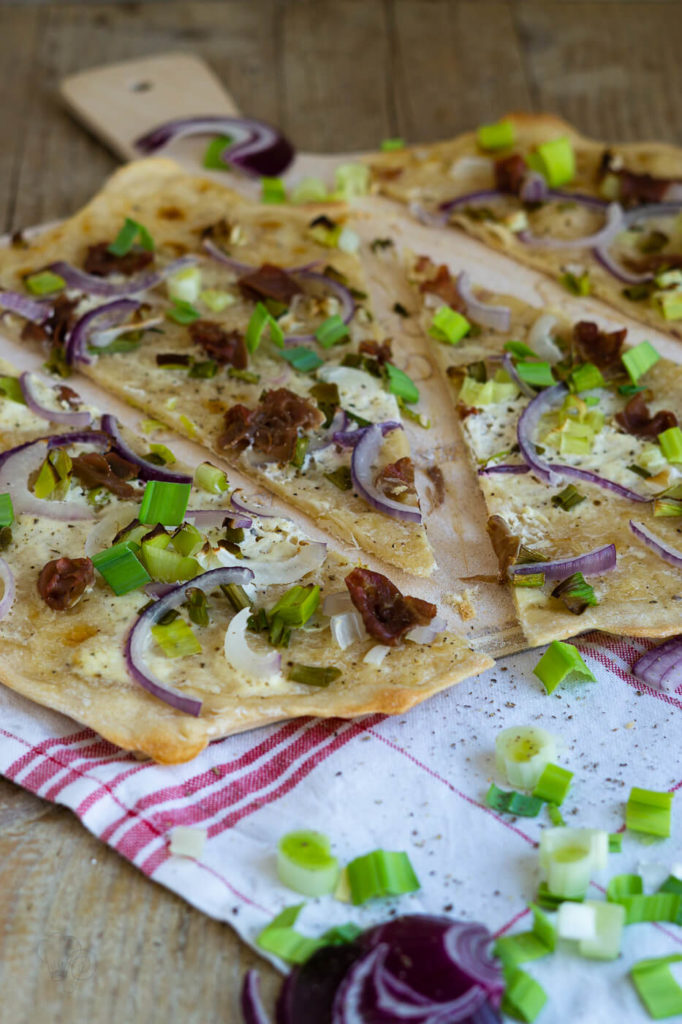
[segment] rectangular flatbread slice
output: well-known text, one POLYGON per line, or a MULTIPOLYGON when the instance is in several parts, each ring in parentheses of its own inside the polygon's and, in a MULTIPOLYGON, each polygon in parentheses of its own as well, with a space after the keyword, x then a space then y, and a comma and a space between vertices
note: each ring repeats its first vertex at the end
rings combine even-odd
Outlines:
POLYGON ((205 464, 194 478, 173 456, 172 449, 119 430, 109 418, 89 417, 73 390, 29 374, 18 380, 10 367, 0 365, 0 513, 1 517, 0 681, 28 698, 73 717, 120 746, 168 764, 190 760, 212 740, 297 715, 353 717, 375 712, 401 713, 432 694, 492 665, 491 658, 474 652, 437 617, 437 607, 419 598, 403 597, 387 577, 355 566, 329 545, 311 541, 299 524, 281 515, 246 513, 221 472, 205 464))
POLYGON ((360 240, 344 223, 343 207, 333 220, 314 211, 252 203, 220 185, 185 173, 173 161, 153 159, 124 166, 83 210, 58 227, 40 234, 33 242, 0 250, 0 287, 6 288, 3 333, 49 348, 52 367, 79 369, 106 389, 236 465, 254 480, 280 495, 334 535, 416 575, 428 575, 435 566, 414 485, 409 443, 401 423, 401 377, 389 343, 373 319, 357 249, 360 240), (16 298, 33 288, 46 313, 32 324, 16 312, 16 298), (370 434, 356 454, 359 439, 370 434))
POLYGON ((682 558, 669 553, 680 546, 682 466, 667 442, 682 441, 677 421, 682 412, 682 367, 660 357, 645 342, 635 350, 651 364, 634 385, 623 361, 625 331, 605 332, 592 322, 567 319, 564 313, 529 306, 514 297, 471 287, 469 306, 461 301, 457 312, 445 301, 457 293, 450 270, 422 257, 411 260, 411 275, 421 304, 424 329, 433 336, 445 308, 471 326, 456 345, 432 338, 433 352, 449 385, 460 416, 461 429, 489 511, 491 536, 500 560, 501 578, 511 583, 521 625, 531 646, 569 637, 593 628, 629 636, 663 637, 679 633, 682 596, 682 558), (578 579, 557 595, 556 588, 581 568, 585 582, 593 592, 588 601, 578 579), (521 562, 564 562, 541 576, 529 564, 517 575, 521 562), (520 421, 532 401, 539 416, 527 415, 520 421), (496 328, 481 325, 492 317, 498 321, 496 328), (656 542, 669 552, 664 558, 655 549, 656 542), (529 467, 523 444, 537 467, 529 467))
POLYGON ((474 131, 448 141, 369 156, 374 190, 410 206, 415 215, 436 226, 451 225, 520 261, 561 281, 576 294, 593 294, 625 314, 680 337, 682 333, 682 148, 663 143, 609 144, 584 137, 569 124, 550 114, 511 114, 504 118, 512 141, 502 149, 482 150, 474 131), (565 139, 563 156, 574 166, 563 174, 561 166, 550 167, 537 155, 546 144, 554 144, 565 139), (560 184, 551 188, 553 173, 560 184))

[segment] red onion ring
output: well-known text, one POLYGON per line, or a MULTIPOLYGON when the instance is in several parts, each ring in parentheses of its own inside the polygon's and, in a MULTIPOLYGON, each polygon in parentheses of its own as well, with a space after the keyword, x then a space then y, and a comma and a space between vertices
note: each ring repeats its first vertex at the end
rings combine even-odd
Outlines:
POLYGON ((71 330, 65 344, 65 356, 67 363, 71 365, 78 361, 88 364, 93 362, 92 358, 87 354, 86 349, 88 338, 94 322, 102 317, 106 318, 108 327, 111 323, 118 322, 124 317, 138 308, 140 304, 139 300, 121 298, 94 308, 78 319, 71 330))
POLYGON ((4 588, 3 596, 0 600, 0 620, 7 616, 10 610, 16 594, 16 586, 14 576, 10 567, 4 558, 0 557, 0 580, 2 581, 4 588))
POLYGON ((151 637, 151 627, 169 611, 176 608, 183 603, 187 589, 191 587, 200 589, 205 593, 223 584, 247 584, 254 576, 249 569, 219 568, 204 573, 190 580, 179 584, 141 613, 129 632, 125 645, 124 654, 127 669, 132 678, 148 692, 180 711, 197 717, 201 713, 202 701, 186 695, 160 680, 145 665, 145 652, 151 637))
POLYGON ((105 278, 90 274, 63 261, 58 261, 51 264, 47 268, 62 277, 68 286, 91 295, 99 295, 111 298, 125 297, 149 290, 171 275, 184 268, 195 264, 199 258, 191 254, 174 260, 159 270, 132 276, 123 282, 113 283, 105 278))
POLYGON ((110 436, 114 448, 122 457, 140 467, 139 478, 146 481, 153 480, 181 483, 192 483, 192 477, 187 474, 170 470, 164 467, 148 461, 136 453, 124 440, 120 432, 116 418, 110 414, 103 414, 101 420, 102 429, 110 436))
POLYGON ((259 120, 228 116, 197 116, 167 121, 134 140, 133 146, 145 155, 156 152, 178 138, 199 135, 228 135, 232 139, 221 155, 227 166, 231 165, 252 176, 277 176, 289 166, 294 156, 294 149, 285 137, 269 125, 259 120))
POLYGON ((241 993, 241 1008, 245 1024, 270 1024, 270 1019, 264 1008, 261 998, 258 972, 251 968, 245 975, 241 993))
POLYGON ((638 284, 647 283, 653 279, 653 273, 638 273, 629 271, 618 264, 614 257, 608 252, 606 248, 594 248, 592 253, 596 260, 613 276, 625 283, 630 284, 638 284))
POLYGON ((604 247, 608 246, 625 225, 625 217, 624 212, 620 204, 614 202, 609 205, 606 215, 606 222, 600 230, 590 235, 569 239, 557 238, 549 236, 537 236, 526 230, 516 233, 519 240, 530 247, 552 249, 567 249, 604 247))
POLYGON ((562 579, 576 572, 581 572, 588 575, 600 575, 615 568, 617 559, 615 545, 610 543, 585 554, 577 556, 543 562, 511 565, 508 570, 509 576, 522 576, 542 573, 549 579, 562 579))
POLYGON ((20 293, 3 290, 0 294, 0 306, 7 311, 17 314, 34 323, 41 324, 52 314, 52 306, 48 301, 38 301, 20 293))
POLYGON ((387 945, 380 944, 351 966, 348 972, 338 988, 332 1010, 331 1024, 365 1024, 366 1019, 362 1008, 365 985, 371 978, 378 964, 389 949, 387 945))
POLYGON ((632 674, 638 679, 653 688, 667 692, 675 692, 682 683, 682 635, 678 635, 669 639, 661 645, 645 653, 632 667, 632 674))
POLYGON ((92 416, 89 411, 59 410, 44 406, 37 397, 35 387, 37 376, 29 371, 20 373, 19 382, 27 407, 35 414, 49 421, 68 425, 79 428, 86 428, 92 421, 92 416))
POLYGON ((537 455, 531 437, 537 427, 542 416, 562 400, 569 391, 564 384, 558 384, 540 392, 533 398, 522 412, 517 425, 517 438, 522 456, 531 469, 540 480, 554 486, 560 479, 547 461, 537 455))
MULTIPOLYGON (((357 427, 352 430, 343 430, 337 431, 332 435, 334 443, 338 444, 343 447, 350 448, 355 447, 365 434, 370 427, 357 427)), ((396 421, 386 421, 373 425, 380 427, 383 436, 396 429, 403 429, 402 424, 396 421)))
POLYGON ((389 1020, 400 1021, 411 1021, 415 1024, 453 1024, 467 1020, 486 1000, 486 991, 475 983, 465 992, 453 999, 445 1002, 438 1002, 428 999, 388 971, 385 966, 385 960, 391 948, 386 944, 382 944, 376 947, 375 954, 381 951, 380 955, 376 955, 370 979, 375 990, 376 1008, 380 1013, 388 1015, 389 1020))
POLYGON ((384 433, 383 424, 374 424, 364 429, 363 436, 358 441, 353 449, 351 460, 351 476, 354 488, 369 505, 384 514, 403 521, 422 523, 422 513, 418 507, 406 505, 385 496, 376 486, 373 479, 374 468, 382 445, 384 433))
POLYGON ((505 332, 509 330, 511 321, 511 307, 484 303, 475 297, 472 291, 470 276, 466 271, 462 271, 457 277, 457 286, 459 293, 467 308, 467 312, 476 323, 500 332, 505 332))
POLYGON ((642 543, 656 553, 663 560, 677 568, 682 568, 682 551, 667 544, 649 531, 645 524, 629 520, 629 526, 631 531, 642 543))
POLYGON ((551 471, 558 474, 562 477, 570 477, 590 483, 612 491, 622 497, 632 501, 643 503, 650 503, 653 499, 590 471, 581 469, 573 466, 560 464, 550 464, 551 471))
POLYGON ((307 451, 311 453, 323 450, 335 443, 334 438, 335 434, 344 432, 348 426, 349 420, 348 414, 342 408, 337 408, 331 423, 318 438, 311 438, 307 451))

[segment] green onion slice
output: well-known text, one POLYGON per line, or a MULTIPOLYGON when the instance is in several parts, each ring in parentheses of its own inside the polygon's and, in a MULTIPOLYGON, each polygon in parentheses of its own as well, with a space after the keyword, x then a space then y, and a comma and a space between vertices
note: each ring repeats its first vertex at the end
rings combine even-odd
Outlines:
POLYGON ((399 137, 382 139, 381 144, 381 150, 384 152, 388 152, 402 150, 405 146, 404 138, 399 137))
POLYGON ((228 480, 224 472, 208 462, 203 462, 196 468, 194 476, 194 484, 201 489, 209 493, 218 494, 224 494, 229 488, 228 480))
POLYGON ((533 795, 529 796, 515 791, 504 791, 492 783, 486 795, 485 800, 486 805, 496 811, 526 817, 536 817, 542 808, 544 800, 533 795))
POLYGON ((416 385, 406 373, 397 367, 390 363, 386 363, 385 367, 388 377, 388 391, 404 401, 408 403, 415 403, 420 399, 419 390, 416 385))
POLYGON ((200 653, 202 648, 191 627, 183 618, 179 617, 167 624, 159 623, 151 627, 151 633, 167 657, 173 658, 200 653))
POLYGON ((569 379, 572 390, 578 393, 596 388, 603 387, 605 383, 603 376, 597 366, 591 363, 585 363, 572 371, 569 379))
POLYGON ((153 480, 148 482, 145 488, 138 516, 140 522, 153 525, 159 523, 169 526, 176 526, 182 523, 187 507, 192 484, 153 480))
POLYGON ((495 150, 507 148, 513 145, 516 139, 516 131, 514 123, 508 120, 501 120, 498 122, 479 126, 476 132, 476 137, 479 147, 484 150, 495 150))
POLYGON ((471 324, 461 313, 444 304, 437 310, 432 319, 428 333, 437 340, 453 345, 457 345, 471 329, 471 324))
POLYGON ((344 339, 349 338, 349 329, 340 315, 336 314, 326 319, 315 331, 315 337, 320 345, 326 349, 330 348, 344 339))
POLYGON ((622 362, 626 369, 633 384, 636 385, 641 377, 660 360, 660 355, 654 347, 648 341, 644 341, 639 344, 627 350, 621 357, 622 362))
POLYGON ((539 678, 544 685, 548 694, 552 693, 558 685, 568 679, 573 678, 595 682, 596 678, 585 664, 579 652, 573 645, 560 641, 553 641, 532 672, 539 678))
POLYGON ((537 783, 546 765, 556 757, 557 750, 555 737, 538 726, 517 726, 504 729, 496 736, 496 765, 498 770, 510 784, 525 789, 532 789, 537 783))
POLYGON ((356 906, 374 898, 396 896, 415 891, 421 887, 410 861, 407 853, 386 851, 379 849, 355 859, 348 864, 346 870, 352 901, 356 906))
POLYGON ((297 371, 303 373, 309 373, 319 368, 325 362, 316 352, 305 346, 299 346, 289 349, 283 349, 279 355, 297 371))
POLYGON ((172 307, 166 313, 166 318, 180 325, 188 325, 201 318, 201 314, 190 302, 176 298, 171 299, 172 307))
POLYGON ((562 804, 568 792, 573 773, 553 763, 547 763, 533 791, 533 796, 556 806, 562 804))
POLYGON ((570 484, 557 494, 552 496, 551 500, 553 505, 561 508, 565 511, 568 511, 586 500, 586 496, 581 494, 574 485, 570 484))
POLYGON ((0 494, 0 528, 11 526, 14 521, 14 513, 11 495, 8 493, 0 494))
POLYGON ((93 565, 117 595, 122 595, 151 582, 151 577, 137 557, 130 542, 124 541, 92 556, 93 565))
POLYGON ((529 1023, 535 1021, 547 1001, 547 995, 541 985, 526 972, 519 968, 515 968, 506 979, 507 983, 501 1005, 503 1011, 518 1020, 529 1023))
POLYGON ((226 162, 223 158, 223 154, 232 141, 230 136, 221 135, 212 139, 208 144, 204 153, 202 161, 202 166, 207 169, 218 170, 224 171, 228 169, 226 162))
POLYGON ((138 222, 127 217, 114 242, 107 247, 107 251, 116 257, 122 257, 129 253, 136 241, 147 251, 153 252, 155 247, 153 239, 147 228, 138 222))
POLYGON ((277 873, 282 884, 310 898, 334 892, 339 873, 339 860, 330 853, 330 841, 324 834, 313 831, 296 831, 287 834, 279 841, 277 849, 277 873))
POLYGON ((669 463, 682 463, 682 431, 679 426, 674 426, 664 431, 658 435, 658 440, 663 454, 669 463))
POLYGON ((262 302, 258 302, 250 319, 245 332, 245 341, 248 352, 253 355, 261 343, 266 327, 269 331, 270 339, 277 347, 284 348, 284 334, 280 326, 262 302))
POLYGON ((631 830, 661 837, 669 837, 671 828, 671 812, 674 793, 669 792, 661 792, 632 787, 626 806, 626 827, 631 830))
POLYGON ((553 386, 556 382, 550 364, 547 362, 533 361, 535 362, 523 361, 516 364, 516 370, 520 378, 530 386, 538 389, 553 386))
POLYGON ((313 939, 299 933, 293 927, 304 905, 301 904, 285 908, 256 938, 256 944, 264 950, 278 956, 287 962, 297 964, 304 963, 324 943, 320 940, 313 939))
POLYGON ((544 175, 551 188, 559 188, 571 182, 575 176, 576 168, 575 154, 570 140, 566 137, 560 137, 538 145, 536 150, 529 159, 530 165, 544 175))
POLYGON ((297 663, 293 663, 289 670, 287 678, 291 681, 307 685, 325 688, 337 679, 342 675, 342 670, 333 666, 308 666, 297 663))
POLYGON ((24 283, 27 288, 32 294, 40 296, 54 293, 63 289, 66 283, 64 279, 59 275, 47 270, 30 275, 24 279, 24 283))
POLYGON ((285 185, 281 179, 277 177, 263 177, 261 180, 261 199, 263 203, 277 204, 286 202, 287 197, 285 185))
POLYGON ((649 1013, 655 1019, 662 1019, 682 1014, 682 989, 673 976, 670 970, 670 964, 682 962, 682 954, 672 954, 667 956, 642 960, 632 966, 630 973, 637 992, 649 1013))

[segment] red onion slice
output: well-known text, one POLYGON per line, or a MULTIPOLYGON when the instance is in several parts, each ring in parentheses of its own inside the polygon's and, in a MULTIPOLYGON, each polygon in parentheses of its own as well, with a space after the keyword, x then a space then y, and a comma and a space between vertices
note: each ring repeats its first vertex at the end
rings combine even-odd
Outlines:
POLYGON ((600 230, 590 235, 580 236, 570 239, 557 238, 550 236, 537 236, 526 230, 516 233, 519 240, 530 247, 553 249, 568 249, 602 247, 608 246, 619 232, 625 227, 625 217, 624 212, 620 204, 614 202, 609 205, 606 215, 606 222, 600 230))
POLYGON ((47 267, 65 280, 68 287, 92 295, 99 295, 110 298, 125 297, 143 292, 155 287, 169 276, 186 267, 194 265, 199 258, 190 254, 172 261, 159 270, 132 276, 121 282, 114 283, 105 278, 90 274, 63 261, 54 262, 47 267))
POLYGON ((204 573, 190 580, 179 584, 141 613, 129 632, 125 645, 124 653, 127 670, 133 679, 148 692, 180 711, 195 716, 201 713, 202 701, 180 692, 154 675, 145 665, 145 653, 151 641, 151 629, 167 612, 180 606, 185 599, 186 590, 190 587, 198 588, 207 593, 222 584, 248 584, 254 575, 247 569, 219 568, 204 573))
POLYGON ((653 498, 643 495, 593 472, 569 465, 557 464, 551 464, 550 469, 561 477, 571 477, 609 490, 628 500, 643 503, 650 503, 653 498))
POLYGON ((629 271, 622 267, 612 255, 608 251, 604 246, 593 249, 593 254, 596 259, 608 272, 621 281, 628 284, 639 284, 646 283, 654 279, 653 273, 638 273, 629 271))
POLYGON ((221 155, 226 165, 237 167, 247 174, 253 176, 277 176, 289 166, 294 156, 294 149, 285 137, 269 125, 259 120, 227 116, 197 116, 167 121, 136 139, 133 144, 137 150, 144 154, 151 154, 165 147, 172 141, 179 138, 198 135, 230 136, 231 141, 221 155))
MULTIPOLYGON (((343 430, 337 431, 332 435, 334 443, 347 448, 354 448, 366 433, 369 427, 357 427, 352 430, 343 430)), ((385 421, 372 425, 380 428, 383 436, 396 429, 403 429, 402 424, 396 421, 385 421)))
POLYGON ((550 193, 548 187, 546 180, 540 172, 529 170, 524 177, 519 194, 519 199, 524 203, 540 203, 546 201, 550 193))
POLYGON ((153 480, 181 483, 192 483, 192 477, 187 474, 170 470, 164 467, 148 461, 136 453, 124 440, 121 435, 116 418, 110 414, 103 414, 101 420, 102 429, 110 436, 114 448, 122 457, 140 467, 139 478, 146 481, 153 480))
POLYGON ((484 189, 467 193, 441 203, 438 206, 438 210, 444 213, 449 214, 458 208, 458 207, 475 203, 503 198, 509 198, 508 194, 496 189, 484 189))
POLYGON ((651 532, 644 524, 629 520, 629 527, 634 535, 661 558, 668 563, 678 568, 682 568, 682 552, 663 541, 651 532))
MULTIPOLYGON (((508 572, 512 576, 522 576, 542 573, 549 579, 562 579, 576 572, 581 572, 587 575, 599 575, 615 569, 617 560, 615 544, 610 543, 585 554, 577 556, 543 562, 510 565, 508 572)), ((680 557, 682 565, 682 554, 680 557)))
POLYGON ((454 922, 444 937, 444 949, 452 963, 467 974, 473 981, 482 986, 494 1005, 499 1006, 505 986, 498 961, 491 955, 493 936, 483 925, 469 922, 454 922))
POLYGON ((3 585, 3 595, 0 601, 0 620, 4 618, 9 613, 15 597, 16 591, 15 579, 11 569, 5 559, 0 557, 0 579, 3 585))
MULTIPOLYGON (((36 386, 41 380, 36 374, 26 371, 20 374, 19 380, 23 396, 29 409, 35 414, 49 421, 68 425, 79 428, 86 428, 92 421, 92 414, 86 410, 81 411, 57 409, 51 408, 41 403, 36 392, 36 386)), ((51 382, 49 386, 53 390, 51 382)))
POLYGON ((661 645, 645 653, 632 667, 632 673, 635 677, 653 688, 667 692, 675 692, 682 683, 682 635, 678 635, 669 639, 661 645))
POLYGON ((270 1024, 270 1019, 264 1008, 261 998, 258 972, 254 969, 250 969, 245 975, 241 993, 241 1007, 245 1024, 270 1024))
MULTIPOLYGON (((69 434, 61 438, 39 439, 21 445, 2 454, 0 465, 0 493, 10 493, 15 513, 26 514, 63 521, 89 520, 95 518, 96 512, 94 506, 62 500, 39 499, 29 490, 28 481, 31 475, 38 470, 50 448, 57 447, 57 440, 69 442, 69 434)), ((74 443, 77 443, 78 435, 74 434, 74 443)))
POLYGON ((351 966, 348 972, 338 988, 333 1004, 332 1015, 330 1024, 366 1024, 366 1017, 363 1011, 363 998, 366 983, 370 980, 377 965, 386 954, 388 946, 380 944, 351 966))
POLYGON ((225 634, 224 645, 224 652, 227 661, 234 669, 261 680, 272 680, 279 675, 281 667, 281 654, 277 649, 272 649, 264 653, 257 653, 250 648, 247 638, 248 622, 252 614, 251 606, 241 609, 230 621, 225 634))
POLYGON ((422 524, 422 513, 418 507, 406 505, 385 496, 375 485, 373 477, 383 441, 383 425, 375 424, 363 429, 364 433, 353 449, 351 460, 351 475, 354 488, 367 503, 378 511, 393 518, 422 524))
POLYGON ((534 398, 537 393, 519 374, 514 364, 510 353, 506 352, 502 359, 502 365, 505 370, 524 396, 534 398))
POLYGON ((52 313, 52 306, 49 301, 38 301, 20 293, 8 291, 0 291, 0 307, 9 312, 17 314, 34 323, 42 324, 52 313))
POLYGON ((507 464, 496 464, 494 465, 482 467, 478 469, 478 475, 506 474, 510 475, 514 474, 525 474, 531 471, 529 465, 507 464))
POLYGON ((121 298, 94 308, 87 312, 77 320, 70 332, 65 345, 65 357, 68 364, 73 365, 77 360, 90 365, 93 361, 86 351, 89 336, 96 321, 104 318, 107 327, 122 320, 125 316, 139 308, 140 302, 133 299, 121 298))
POLYGON ((484 303, 475 297, 472 291, 470 277, 467 272, 462 271, 457 278, 457 286, 459 293, 467 308, 467 313, 476 323, 500 332, 505 332, 509 330, 511 321, 511 307, 484 303))
POLYGON ((375 991, 376 1008, 380 1013, 397 1022, 410 1021, 414 1024, 455 1024, 469 1019, 471 1015, 486 999, 486 993, 482 988, 475 984, 459 996, 446 1002, 437 1002, 424 996, 388 971, 385 966, 385 961, 390 949, 388 945, 382 944, 376 948, 382 954, 376 957, 374 966, 370 979, 375 991))
MULTIPOLYGON (((228 267, 238 276, 244 276, 250 273, 255 272, 258 268, 252 264, 246 264, 235 259, 230 256, 209 237, 204 237, 201 243, 207 254, 217 261, 222 263, 228 267)), ((299 266, 283 268, 288 273, 294 275, 301 272, 311 270, 321 262, 319 260, 299 266)))
POLYGON ((185 515, 185 519, 193 521, 196 526, 204 529, 208 529, 212 527, 221 527, 226 518, 230 520, 230 525, 236 529, 247 529, 251 527, 253 522, 252 518, 239 513, 235 514, 228 508, 222 508, 214 509, 187 509, 185 515))
POLYGON ((554 486, 560 479, 546 460, 537 455, 532 437, 543 415, 562 402, 569 389, 563 384, 557 384, 538 393, 536 397, 530 401, 519 418, 517 426, 517 438, 523 458, 531 469, 540 480, 554 486))

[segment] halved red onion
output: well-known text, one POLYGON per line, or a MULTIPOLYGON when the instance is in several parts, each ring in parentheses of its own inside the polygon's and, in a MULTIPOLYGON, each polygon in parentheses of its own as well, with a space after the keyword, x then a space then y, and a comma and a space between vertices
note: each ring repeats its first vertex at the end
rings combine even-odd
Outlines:
POLYGON ((266 1012, 261 999, 258 972, 254 969, 250 969, 245 975, 241 993, 241 1008, 245 1024, 270 1024, 270 1018, 266 1012))
POLYGON ((228 508, 213 508, 211 509, 186 509, 185 519, 192 521, 198 527, 205 529, 221 526, 226 519, 230 519, 230 525, 236 529, 249 529, 253 522, 252 518, 240 513, 235 514, 228 508))
MULTIPOLYGON (((86 410, 81 411, 73 410, 57 409, 44 405, 39 399, 36 390, 41 381, 37 375, 28 371, 20 373, 19 381, 26 404, 33 413, 49 421, 82 428, 87 427, 92 421, 92 414, 86 410)), ((52 391, 54 386, 51 382, 49 386, 52 391)))
POLYGON ((519 231, 516 236, 526 245, 537 248, 558 249, 592 248, 609 245, 615 237, 625 227, 625 217, 624 212, 620 204, 614 202, 609 205, 606 215, 606 222, 600 230, 589 235, 579 236, 569 239, 559 238, 551 236, 538 236, 527 230, 519 231))
POLYGON ((42 324, 52 313, 52 305, 49 301, 39 301, 19 293, 10 291, 0 291, 0 308, 18 315, 34 323, 42 324))
POLYGON ((262 518, 271 518, 278 514, 271 511, 272 506, 272 496, 261 492, 255 495, 245 495, 243 491, 239 488, 233 491, 230 499, 232 507, 238 512, 250 516, 256 516, 262 518))
POLYGON ((273 584, 287 584, 296 582, 309 573, 319 568, 326 560, 327 545, 323 542, 310 542, 299 549, 297 553, 289 558, 280 560, 239 558, 220 546, 214 551, 215 556, 224 566, 248 568, 252 573, 252 581, 257 586, 267 586, 273 584))
POLYGON ((266 123, 255 119, 230 116, 215 116, 211 115, 175 119, 163 123, 136 139, 133 144, 137 150, 144 154, 150 154, 158 151, 177 138, 199 135, 228 136, 231 140, 221 155, 226 167, 233 166, 252 176, 279 176, 293 160, 294 149, 287 139, 278 131, 266 123))
MULTIPOLYGON (((364 436, 371 427, 356 427, 356 429, 336 431, 333 435, 333 442, 343 447, 350 448, 356 447, 358 443, 364 436)), ((383 436, 396 429, 403 429, 402 424, 396 421, 385 421, 372 425, 379 427, 383 436)))
POLYGON ((506 352, 502 359, 502 365, 509 376, 519 389, 524 396, 534 398, 537 393, 519 374, 514 364, 510 353, 506 352))
POLYGON ((418 507, 407 505, 385 496, 374 482, 374 476, 384 437, 383 424, 375 424, 364 428, 363 438, 358 441, 353 449, 351 460, 351 475, 354 488, 367 503, 381 513, 400 520, 418 523, 422 523, 422 513, 418 507))
POLYGON ((281 653, 274 648, 264 653, 259 654, 252 650, 248 643, 247 636, 248 622, 252 612, 251 607, 245 607, 230 620, 225 634, 224 647, 225 657, 234 669, 261 680, 271 680, 279 674, 281 666, 281 653))
POLYGON ((3 594, 0 600, 0 620, 4 618, 9 612, 13 603, 16 593, 16 588, 14 575, 10 567, 4 558, 0 557, 0 579, 3 585, 3 594))
POLYGON ((668 692, 675 692, 682 683, 682 635, 677 635, 669 639, 661 645, 646 652, 632 667, 632 674, 637 678, 652 688, 668 692))
POLYGON ((120 432, 116 418, 110 414, 103 414, 101 420, 102 429, 108 434, 111 439, 113 447, 122 457, 140 467, 139 480, 155 480, 180 483, 192 483, 192 477, 188 474, 174 471, 148 461, 136 453, 124 440, 120 432))
POLYGON ((629 525, 630 529, 634 535, 661 558, 668 563, 678 568, 682 568, 682 551, 663 541, 649 530, 644 524, 630 520, 629 525))
POLYGON ((89 337, 96 321, 103 318, 107 327, 123 319, 138 308, 140 304, 139 300, 121 298, 94 308, 87 312, 76 321, 69 334, 65 344, 65 356, 67 363, 72 364, 78 361, 88 364, 93 362, 92 358, 86 351, 89 337))
MULTIPOLYGON (((10 493, 14 510, 18 514, 28 514, 63 521, 72 521, 94 519, 97 510, 92 506, 78 502, 61 500, 39 499, 29 490, 28 481, 32 474, 38 471, 49 449, 58 446, 57 439, 66 444, 70 442, 69 435, 63 435, 59 438, 42 438, 23 444, 3 453, 0 459, 0 493, 10 493)), ((74 443, 78 443, 79 434, 73 434, 74 443)))
POLYGON ((435 616, 428 625, 413 627, 410 631, 405 634, 405 639, 417 644, 430 644, 441 633, 447 629, 447 622, 443 617, 435 616))
POLYGON ((562 579, 576 572, 581 572, 587 575, 599 575, 615 569, 617 560, 615 544, 610 543, 585 554, 566 558, 547 561, 511 565, 508 570, 510 576, 522 576, 542 573, 549 579, 562 579))
POLYGON ((121 282, 113 283, 106 278, 90 274, 64 261, 54 262, 47 268, 63 278, 69 288, 81 291, 90 295, 99 295, 111 298, 124 297, 140 293, 155 287, 169 276, 186 267, 194 265, 199 258, 190 254, 173 260, 158 270, 134 275, 121 282))
POLYGON ((379 945, 350 967, 348 972, 337 990, 332 1009, 331 1024, 365 1024, 366 1020, 363 1008, 365 986, 370 980, 379 963, 386 954, 389 946, 379 945))
POLYGON ((202 700, 187 695, 161 680, 146 667, 145 656, 152 637, 151 629, 166 613, 178 607, 184 602, 187 588, 193 587, 207 593, 223 584, 247 584, 254 578, 248 569, 220 568, 205 573, 175 586, 164 596, 142 611, 130 631, 126 640, 124 653, 127 670, 133 679, 148 692, 180 711, 195 716, 201 714, 202 700))
POLYGON ((646 503, 653 502, 653 498, 634 491, 622 485, 601 476, 597 473, 569 465, 557 464, 550 464, 551 471, 563 477, 569 477, 593 484, 615 493, 622 497, 635 502, 646 503))
POLYGON ((509 330, 511 319, 511 307, 484 303, 475 297, 472 291, 470 276, 466 271, 462 271, 457 277, 457 286, 459 293, 467 308, 467 313, 476 323, 500 332, 505 332, 509 330))
POLYGON ((555 406, 560 404, 568 392, 567 387, 563 384, 558 384, 539 392, 528 404, 519 418, 517 426, 517 438, 522 456, 531 469, 540 480, 553 486, 560 479, 547 461, 539 456, 536 452, 532 437, 536 430, 541 418, 555 406))

